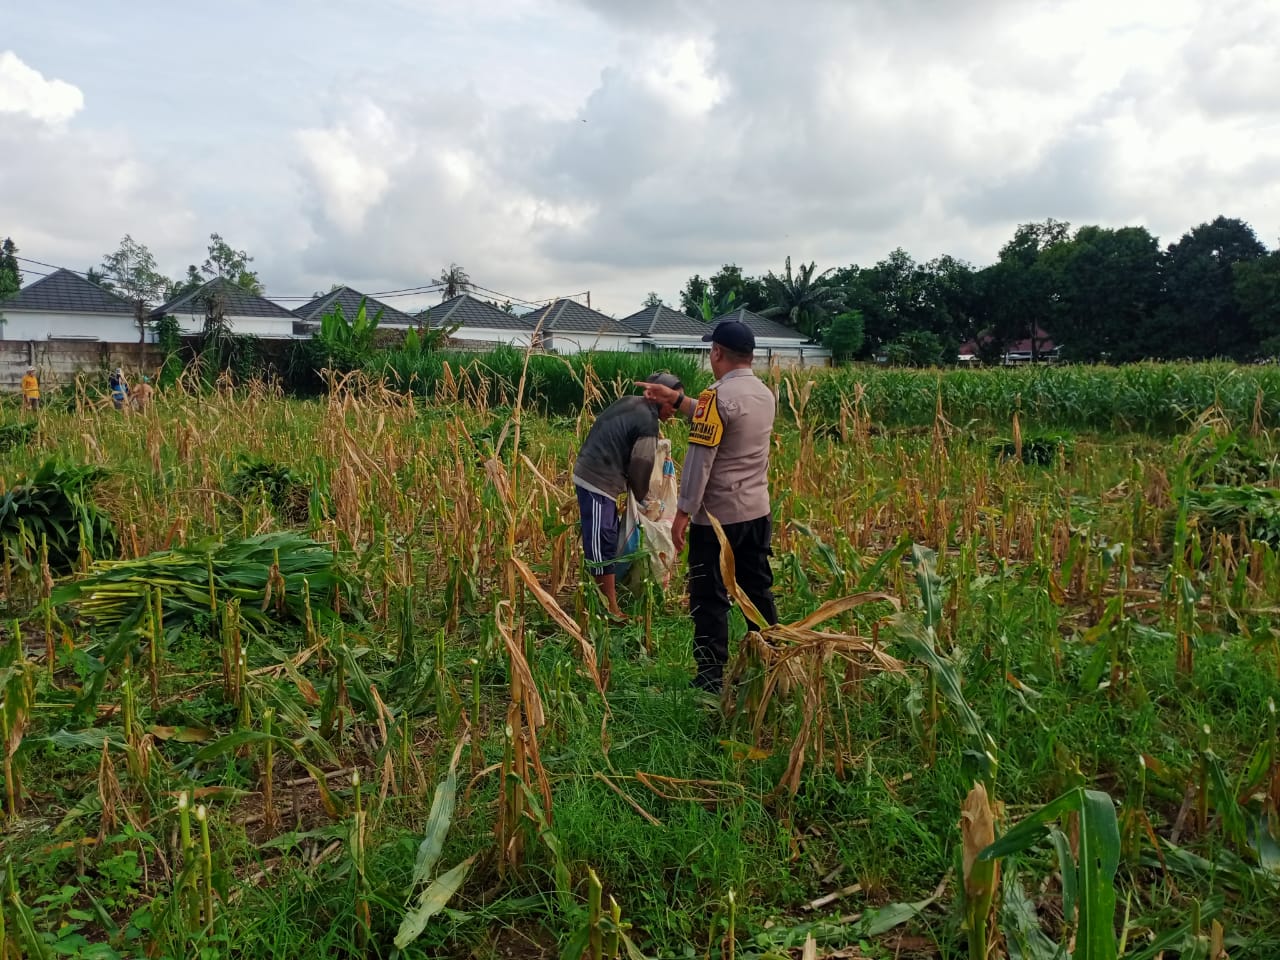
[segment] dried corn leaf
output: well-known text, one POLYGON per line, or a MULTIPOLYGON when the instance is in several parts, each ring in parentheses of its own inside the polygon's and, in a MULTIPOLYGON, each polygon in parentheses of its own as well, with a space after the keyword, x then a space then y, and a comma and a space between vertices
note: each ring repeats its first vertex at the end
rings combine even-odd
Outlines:
POLYGON ((513 675, 517 678, 521 698, 529 723, 535 727, 542 727, 546 722, 544 708, 530 667, 503 614, 512 615, 510 601, 499 601, 494 619, 498 630, 508 651, 513 675))
POLYGON ((582 633, 577 624, 563 609, 552 595, 544 588, 529 568, 518 558, 512 556, 511 561, 527 586, 544 609, 561 628, 577 641, 587 670, 598 691, 604 696, 604 686, 599 673, 594 646, 582 633))

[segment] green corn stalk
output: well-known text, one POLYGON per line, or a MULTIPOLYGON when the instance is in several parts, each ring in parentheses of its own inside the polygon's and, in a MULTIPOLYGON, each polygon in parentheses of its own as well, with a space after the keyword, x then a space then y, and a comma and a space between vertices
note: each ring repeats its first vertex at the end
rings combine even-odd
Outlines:
POLYGON ((0 754, 3 758, 3 769, 5 788, 5 808, 9 817, 16 818, 22 793, 20 781, 22 758, 19 752, 35 701, 35 670, 22 655, 20 646, 16 644, 6 649, 0 660, 0 703, 0 754))
POLYGON ((1068 923, 1075 921, 1075 943, 1074 960, 1116 960, 1118 948, 1113 922, 1116 899, 1114 882, 1121 853, 1120 833, 1114 804, 1107 793, 1076 787, 1051 802, 1013 828, 980 853, 979 861, 996 860, 1027 851, 1046 835, 1048 822, 1073 814, 1079 827, 1078 851, 1074 859, 1065 837, 1058 833, 1055 841, 1064 890, 1064 916, 1068 923))
POLYGON ((601 929, 602 909, 602 885, 594 869, 589 868, 588 885, 588 936, 587 955, 590 960, 602 960, 603 954, 603 933, 601 929))
POLYGON ((602 952, 605 960, 616 960, 619 953, 620 939, 623 935, 623 926, 621 918, 621 909, 615 898, 611 894, 609 898, 610 910, 609 916, 610 922, 604 936, 602 952))
POLYGON ((727 895, 727 926, 724 956, 729 960, 733 960, 736 949, 736 899, 734 891, 731 887, 727 895))
POLYGON ((162 589, 157 585, 153 589, 149 606, 150 632, 149 650, 152 703, 153 712, 160 709, 160 658, 164 635, 162 589))
POLYGON ((125 741, 131 746, 135 744, 134 738, 136 714, 136 705, 134 691, 133 666, 131 653, 126 652, 121 675, 121 702, 122 722, 125 741))
MULTIPOLYGON (((6 859, 3 881, 6 887, 5 898, 13 910, 19 937, 26 950, 26 956, 39 960, 48 960, 53 955, 37 931, 31 911, 20 899, 14 866, 11 857, 6 859)), ((5 910, 0 909, 0 955, 5 955, 6 944, 3 915, 5 910)), ((16 956, 23 956, 21 952, 16 956)))
POLYGON ((49 552, 47 534, 41 534, 40 560, 42 609, 47 661, 48 678, 51 686, 54 682, 55 668, 55 654, 52 624, 53 618, 53 606, 50 600, 52 576, 49 564, 49 552))
POLYGON ((198 895, 195 865, 195 851, 191 829, 190 793, 184 790, 179 794, 178 805, 180 836, 184 880, 184 888, 180 893, 181 908, 186 921, 189 926, 198 910, 198 895))
POLYGON ((278 822, 274 801, 273 769, 274 765, 274 748, 275 740, 272 735, 275 710, 270 707, 265 707, 262 711, 263 732, 267 735, 264 744, 263 773, 263 784, 264 818, 268 830, 273 829, 278 822))
POLYGON ((1208 815, 1210 752, 1210 740, 1211 730, 1208 724, 1202 726, 1199 745, 1197 764, 1198 777, 1196 805, 1196 820, 1198 832, 1203 833, 1207 827, 1208 815))
POLYGON ((360 774, 356 769, 351 778, 354 795, 354 810, 350 838, 350 851, 354 869, 355 882, 354 908, 357 921, 356 935, 358 946, 362 949, 367 942, 371 924, 371 915, 367 895, 367 880, 365 870, 365 860, 364 833, 366 816, 362 800, 362 784, 360 774))
POLYGON ((201 852, 203 893, 203 921, 206 929, 211 929, 214 917, 213 901, 212 858, 208 819, 208 813, 204 804, 199 804, 196 809, 196 818, 200 825, 201 839, 201 852))
POLYGON ((471 668, 472 674, 472 712, 471 723, 475 725, 480 723, 481 697, 480 666, 480 660, 476 658, 471 658, 467 661, 471 668))
POLYGON ((994 842, 994 827, 995 817, 984 784, 976 783, 962 805, 960 825, 962 837, 963 859, 964 919, 968 939, 970 960, 987 960, 989 949, 988 938, 995 895, 999 884, 999 870, 997 861, 980 859, 981 853, 994 842))

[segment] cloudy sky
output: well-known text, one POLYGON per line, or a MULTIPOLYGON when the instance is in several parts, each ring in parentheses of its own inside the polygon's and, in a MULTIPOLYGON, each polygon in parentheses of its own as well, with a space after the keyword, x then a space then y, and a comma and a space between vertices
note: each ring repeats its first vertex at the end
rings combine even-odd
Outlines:
POLYGON ((786 255, 827 266, 875 262, 899 245, 921 261, 945 253, 988 264, 1018 223, 1052 216, 1075 224, 1146 225, 1166 243, 1220 213, 1246 219, 1270 248, 1280 234, 1280 4, 1269 0, 808 0, 522 0, 228 0, 216 5, 154 1, 15 0, 0 38, 0 236, 11 234, 28 257, 85 270, 128 233, 150 246, 164 271, 176 276, 201 259, 212 230, 252 254, 270 295, 305 295, 339 281, 370 292, 421 285, 454 260, 485 287, 530 300, 591 290, 593 305, 619 317, 634 311, 650 289, 672 302, 687 277, 734 261, 751 273, 780 268, 786 255))

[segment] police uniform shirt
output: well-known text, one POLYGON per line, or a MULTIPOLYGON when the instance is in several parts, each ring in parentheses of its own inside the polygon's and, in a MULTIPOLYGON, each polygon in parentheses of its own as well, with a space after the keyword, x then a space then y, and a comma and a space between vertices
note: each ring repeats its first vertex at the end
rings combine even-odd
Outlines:
POLYGON ((729 372, 699 396, 691 422, 689 440, 677 504, 678 509, 690 515, 694 523, 708 524, 708 512, 723 524, 745 522, 769 515, 768 462, 771 435, 776 405, 772 391, 747 368, 738 368, 729 372))

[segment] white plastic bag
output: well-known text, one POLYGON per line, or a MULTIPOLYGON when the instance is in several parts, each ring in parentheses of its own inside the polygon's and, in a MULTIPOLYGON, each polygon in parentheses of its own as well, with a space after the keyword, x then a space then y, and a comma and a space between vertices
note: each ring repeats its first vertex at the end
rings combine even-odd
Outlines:
POLYGON ((646 578, 666 589, 676 560, 671 527, 676 511, 677 484, 670 440, 659 438, 653 474, 650 481, 648 498, 639 506, 629 497, 619 551, 621 555, 634 555, 633 561, 621 572, 632 591, 643 589, 646 578))

